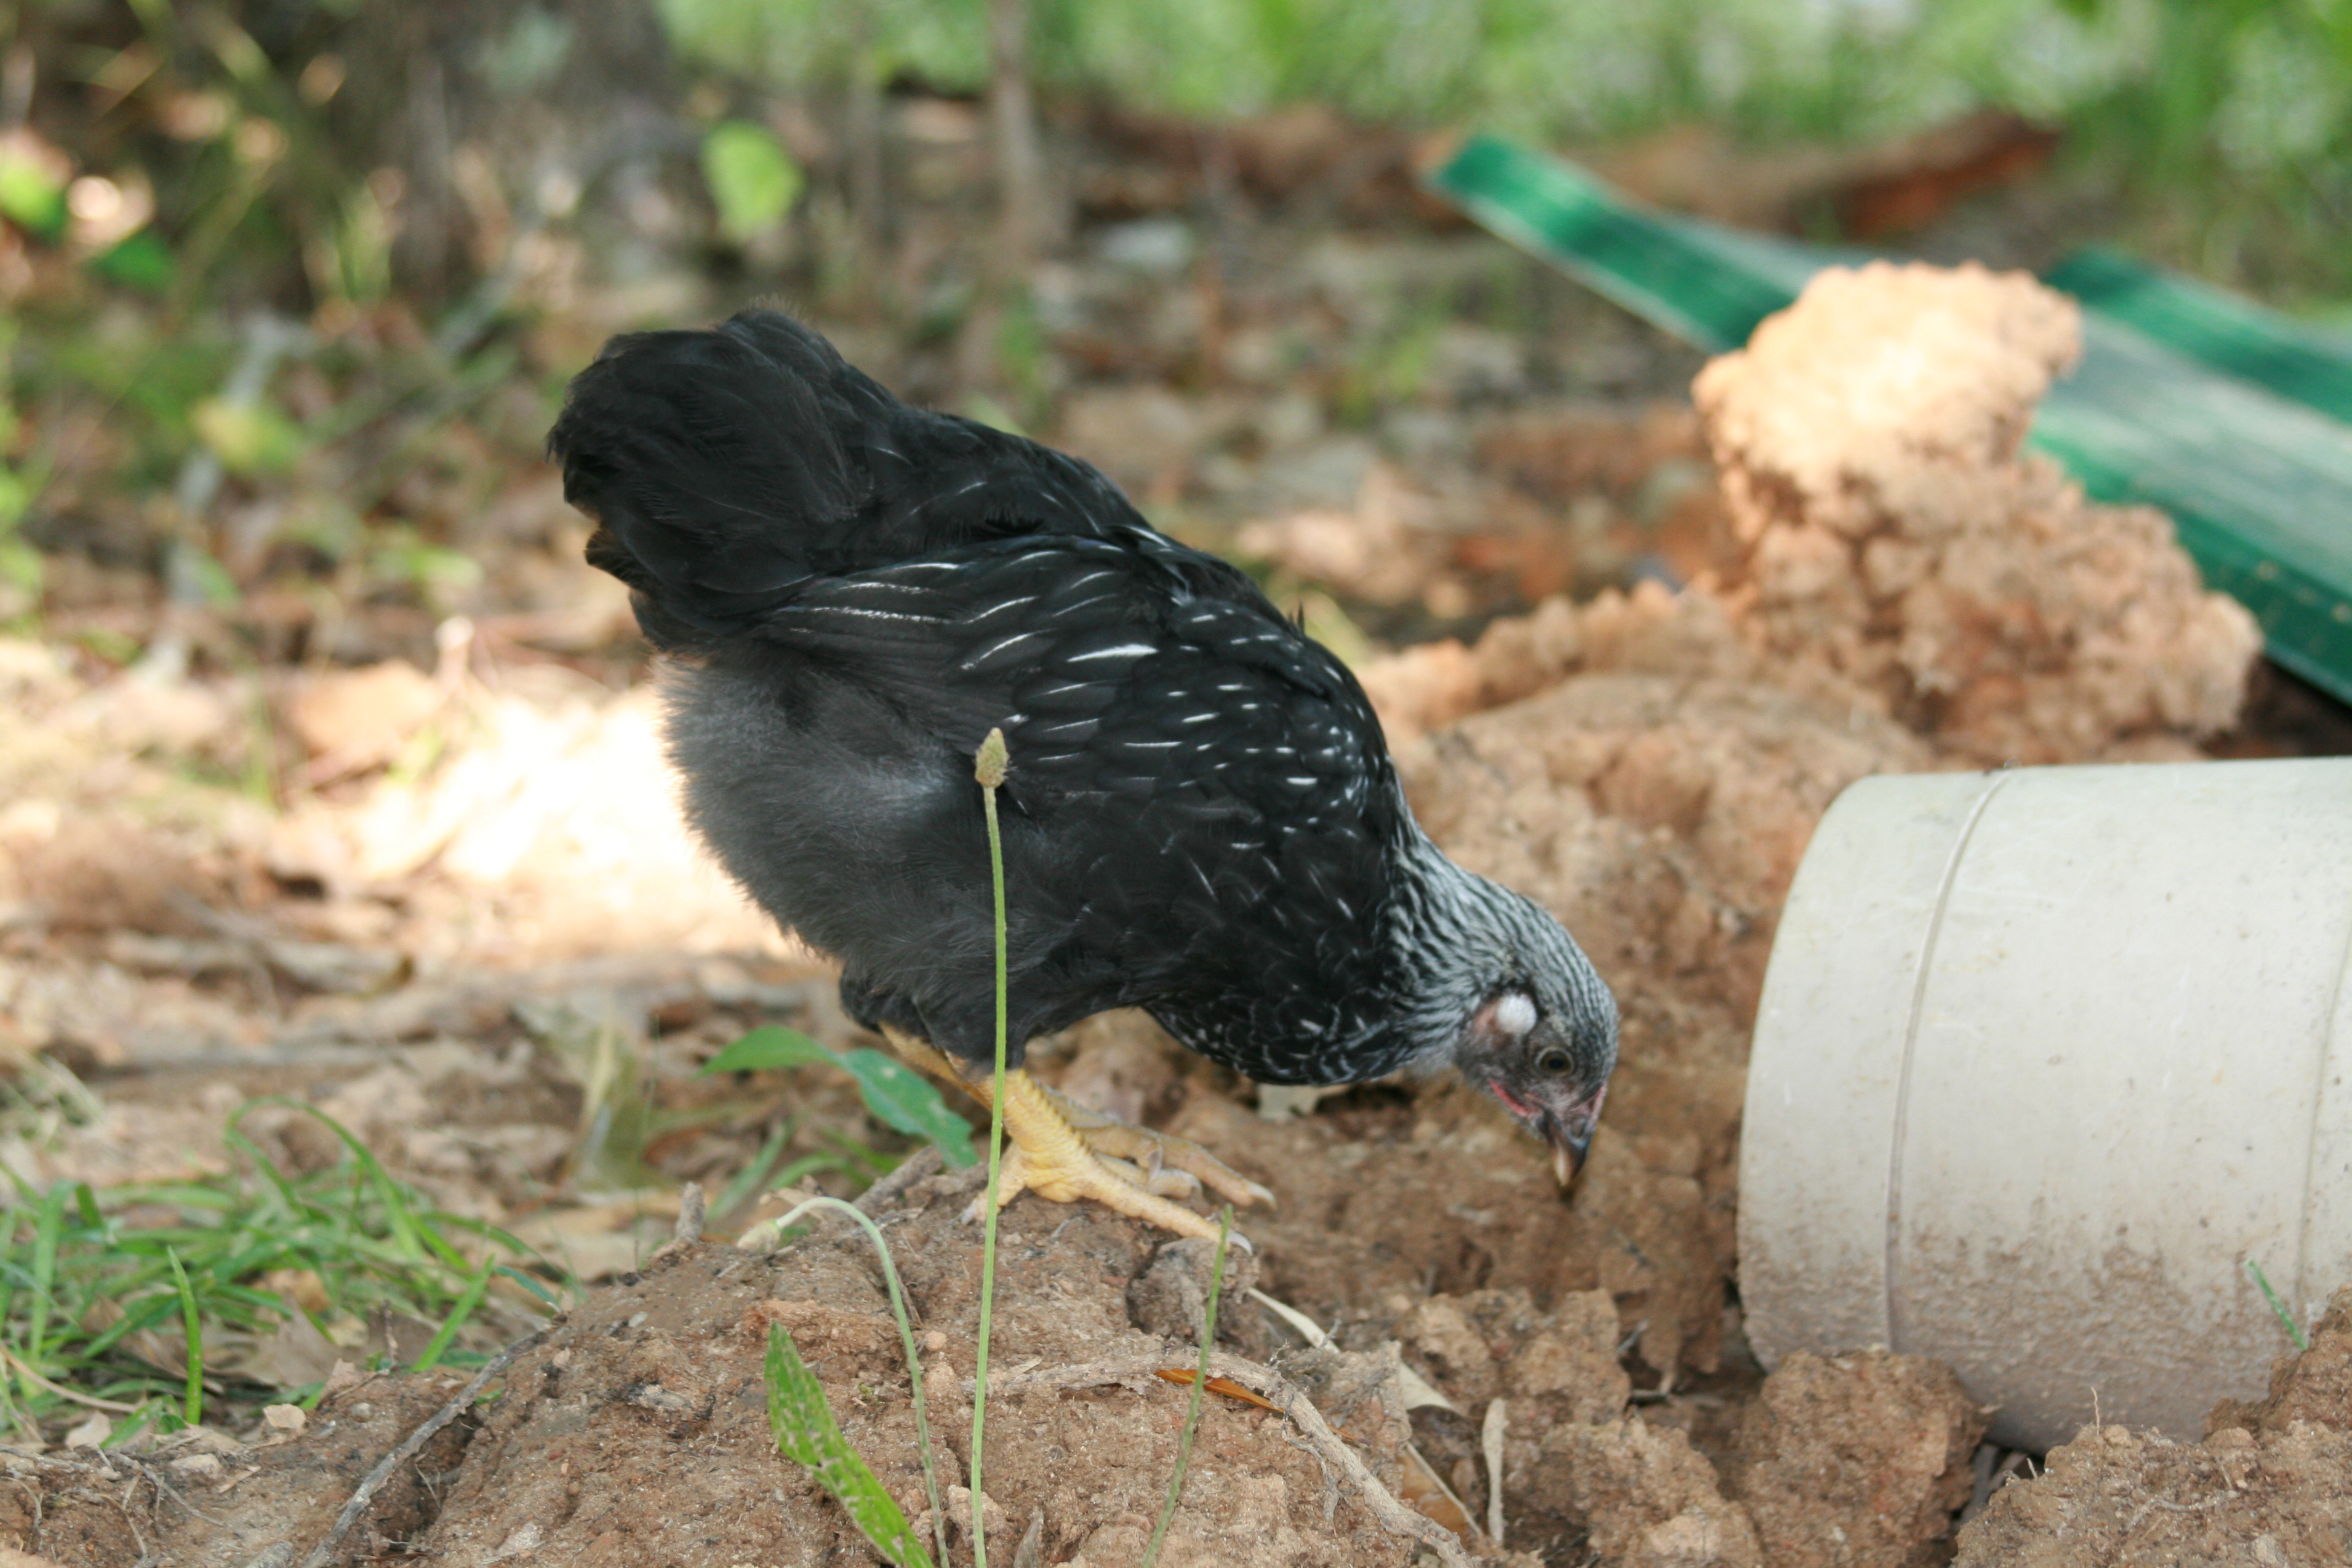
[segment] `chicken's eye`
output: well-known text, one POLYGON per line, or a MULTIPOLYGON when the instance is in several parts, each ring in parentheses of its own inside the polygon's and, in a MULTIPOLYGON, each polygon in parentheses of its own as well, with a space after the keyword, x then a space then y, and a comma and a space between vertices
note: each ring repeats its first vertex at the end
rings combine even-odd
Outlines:
POLYGON ((1567 1051, 1555 1047, 1545 1050, 1538 1059, 1538 1067, 1546 1073, 1557 1076, 1566 1074, 1573 1065, 1567 1051))

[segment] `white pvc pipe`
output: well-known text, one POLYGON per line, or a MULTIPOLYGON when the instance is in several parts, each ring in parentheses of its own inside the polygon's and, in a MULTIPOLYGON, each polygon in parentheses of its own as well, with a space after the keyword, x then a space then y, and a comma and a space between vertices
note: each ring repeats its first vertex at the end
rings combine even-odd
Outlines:
POLYGON ((2096 1417, 2194 1439, 2216 1399, 2260 1395, 2270 1359, 2293 1346, 2243 1266, 2253 1259, 2305 1328, 2352 1271, 2352 759, 2038 769, 1864 779, 1841 795, 1819 827, 1792 886, 1769 966, 1748 1073, 1739 1188, 1740 1286, 1749 1336, 1768 1367, 1796 1348, 1832 1352, 1879 1345, 1948 1360, 1977 1399, 2000 1406, 1993 1432, 2015 1446, 2047 1449, 2096 1417))

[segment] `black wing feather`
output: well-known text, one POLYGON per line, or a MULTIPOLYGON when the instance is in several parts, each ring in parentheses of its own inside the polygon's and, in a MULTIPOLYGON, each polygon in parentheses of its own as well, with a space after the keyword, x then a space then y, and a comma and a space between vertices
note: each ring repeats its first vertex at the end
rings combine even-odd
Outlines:
POLYGON ((1040 531, 1118 538, 1150 527, 1097 469, 1044 447, 954 416, 910 408, 846 363, 822 336, 779 312, 744 311, 712 331, 659 331, 618 336, 573 383, 548 444, 564 468, 566 500, 599 521, 589 559, 636 589, 640 624, 658 647, 697 649, 746 630, 808 578, 854 573, 985 539, 1040 531))
POLYGON ((697 821, 756 898, 814 942, 855 959, 855 988, 909 1004, 916 1026, 944 1048, 977 1060, 992 1047, 989 885, 971 757, 990 727, 1004 728, 1013 761, 1003 798, 1016 1042, 1113 1005, 1146 1004, 1192 1022, 1187 1042, 1221 1058, 1297 1034, 1277 1016, 1227 1017, 1234 1006, 1328 1008, 1334 969, 1378 962, 1363 946, 1364 920, 1386 900, 1387 844, 1403 830, 1403 811, 1376 721, 1354 679, 1326 650, 1297 635, 1256 590, 1202 595, 1160 556, 1088 539, 995 541, 849 576, 810 580, 698 677, 677 733, 697 821), (887 737, 891 788, 843 787, 832 744, 847 712, 868 713, 867 741, 887 737), (922 867, 914 879, 867 870, 922 867), (1259 939, 1236 952, 1233 931, 1259 939))

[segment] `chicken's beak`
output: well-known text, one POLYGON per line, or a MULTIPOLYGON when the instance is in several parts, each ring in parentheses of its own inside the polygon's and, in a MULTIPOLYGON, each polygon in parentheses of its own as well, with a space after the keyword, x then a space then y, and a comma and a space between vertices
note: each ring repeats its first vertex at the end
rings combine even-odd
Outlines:
POLYGON ((1542 1131, 1553 1148, 1555 1173, 1563 1191, 1571 1185, 1583 1164, 1595 1131, 1606 1090, 1605 1084, 1586 1100, 1563 1112, 1551 1112, 1545 1116, 1542 1131))
POLYGON ((1547 1130, 1553 1148, 1554 1169, 1560 1187, 1564 1190, 1571 1185, 1583 1164, 1590 1143, 1590 1132, 1581 1137, 1574 1137, 1556 1123, 1547 1130))

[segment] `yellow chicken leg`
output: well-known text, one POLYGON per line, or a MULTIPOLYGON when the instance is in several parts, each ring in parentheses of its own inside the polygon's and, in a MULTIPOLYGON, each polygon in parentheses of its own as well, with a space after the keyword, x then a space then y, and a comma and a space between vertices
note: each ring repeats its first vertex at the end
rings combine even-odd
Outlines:
MULTIPOLYGON (((1012 1144, 999 1176, 999 1206, 1024 1189, 1055 1203, 1091 1198, 1118 1212, 1174 1233, 1214 1239, 1216 1225, 1171 1201, 1168 1194, 1195 1192, 1204 1184, 1238 1205, 1274 1202, 1270 1190, 1238 1174, 1195 1142, 1117 1121, 1037 1083, 1022 1068, 1005 1073, 1004 1124, 1012 1144)), ((925 1042, 886 1026, 883 1032, 898 1053, 913 1064, 988 1102, 993 1075, 969 1081, 945 1055, 925 1042)))

